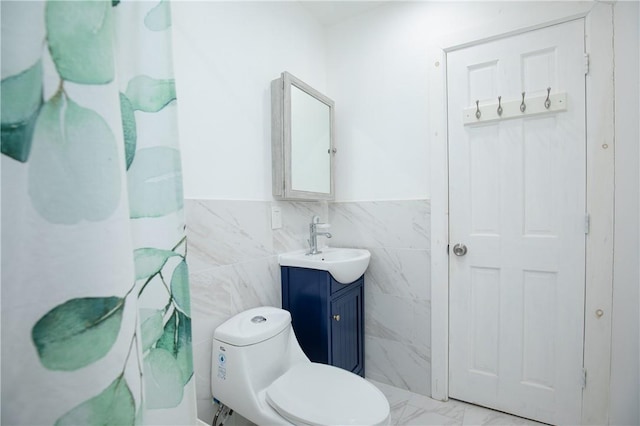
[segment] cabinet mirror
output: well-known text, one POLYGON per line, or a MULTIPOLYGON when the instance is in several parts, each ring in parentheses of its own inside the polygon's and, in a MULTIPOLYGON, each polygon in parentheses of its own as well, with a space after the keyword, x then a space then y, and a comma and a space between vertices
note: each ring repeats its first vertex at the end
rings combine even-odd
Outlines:
POLYGON ((293 200, 334 200, 333 161, 335 151, 333 137, 334 102, 329 98, 294 76, 284 71, 279 79, 273 80, 271 85, 272 123, 272 134, 273 194, 275 198, 293 200))

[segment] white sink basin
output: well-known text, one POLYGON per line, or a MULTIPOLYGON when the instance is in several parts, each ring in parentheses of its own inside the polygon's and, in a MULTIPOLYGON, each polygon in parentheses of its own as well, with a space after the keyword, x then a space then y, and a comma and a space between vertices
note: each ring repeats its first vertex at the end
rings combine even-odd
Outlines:
POLYGON ((305 251, 301 251, 279 254, 279 264, 282 266, 289 266, 328 271, 337 282, 344 284, 348 284, 358 279, 364 273, 368 266, 371 256, 369 251, 365 249, 339 248, 334 248, 324 247, 322 252, 314 255, 307 255, 305 251))

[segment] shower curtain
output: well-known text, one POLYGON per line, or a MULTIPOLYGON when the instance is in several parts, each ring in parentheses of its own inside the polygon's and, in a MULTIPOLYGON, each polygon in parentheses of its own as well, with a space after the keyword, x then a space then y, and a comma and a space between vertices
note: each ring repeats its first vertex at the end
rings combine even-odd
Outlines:
POLYGON ((171 15, 168 1, 4 1, 0 2, 2 51, 1 61, 2 285, 1 289, 2 341, 2 424, 69 425, 195 424, 195 397, 191 337, 191 318, 180 159, 171 50, 171 15))

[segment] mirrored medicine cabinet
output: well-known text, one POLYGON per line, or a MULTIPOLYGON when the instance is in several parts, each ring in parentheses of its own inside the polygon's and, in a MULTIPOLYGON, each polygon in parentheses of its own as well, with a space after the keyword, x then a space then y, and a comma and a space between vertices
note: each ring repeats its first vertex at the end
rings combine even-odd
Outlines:
POLYGON ((289 200, 334 200, 333 158, 336 152, 334 144, 334 102, 329 98, 294 76, 287 72, 282 72, 281 77, 271 82, 272 128, 272 163, 273 167, 272 180, 273 196, 278 199, 289 200))

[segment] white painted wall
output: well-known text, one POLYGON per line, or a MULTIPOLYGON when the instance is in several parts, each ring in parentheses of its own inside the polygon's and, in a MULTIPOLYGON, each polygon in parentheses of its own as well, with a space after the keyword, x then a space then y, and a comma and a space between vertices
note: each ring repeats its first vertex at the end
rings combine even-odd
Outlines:
MULTIPOLYGON (((542 9, 539 3, 515 2, 392 2, 325 28, 299 2, 207 2, 180 1, 172 3, 175 67, 178 94, 180 135, 182 148, 185 197, 198 199, 271 200, 271 175, 269 82, 287 70, 336 100, 336 200, 341 201, 426 199, 430 194, 429 172, 428 79, 428 48, 436 40, 472 28, 482 31, 500 19, 508 21, 516 15, 542 9)), ((545 9, 567 8, 567 1, 547 4, 545 9)))
POLYGON ((336 197, 337 201, 388 200, 408 200, 428 197, 429 177, 428 161, 429 157, 426 64, 424 30, 411 17, 409 10, 423 11, 422 7, 384 6, 328 28, 328 82, 336 104, 335 124, 336 128, 336 197))
POLYGON ((328 86, 336 103, 336 197, 338 201, 419 199, 430 197, 429 167, 430 153, 428 72, 430 67, 429 50, 441 40, 470 29, 477 30, 480 37, 499 22, 508 28, 508 23, 522 21, 514 18, 524 14, 553 15, 563 10, 570 11, 580 5, 576 2, 550 2, 543 5, 539 2, 391 2, 327 28, 327 42, 328 86))
POLYGON ((172 3, 175 71, 179 106, 179 127, 183 165, 185 197, 191 199, 271 200, 270 82, 286 70, 321 91, 326 91, 326 71, 324 29, 298 2, 204 2, 184 1, 172 3))
POLYGON ((430 198, 429 171, 430 142, 428 116, 428 49, 431 42, 445 34, 474 24, 478 25, 493 14, 499 14, 508 4, 412 2, 395 2, 368 11, 358 16, 329 27, 327 41, 328 83, 336 103, 336 197, 337 201, 402 200, 430 198))
POLYGON ((640 114, 640 47, 640 19, 639 2, 619 2, 614 6, 615 56, 616 61, 615 72, 615 210, 614 272, 612 355, 610 404, 611 410, 610 422, 614 425, 640 425, 640 408, 638 404, 640 396, 640 358, 639 325, 640 267, 638 262, 640 222, 640 196, 639 192, 640 168, 637 160, 640 154, 640 131, 638 118, 640 114))

